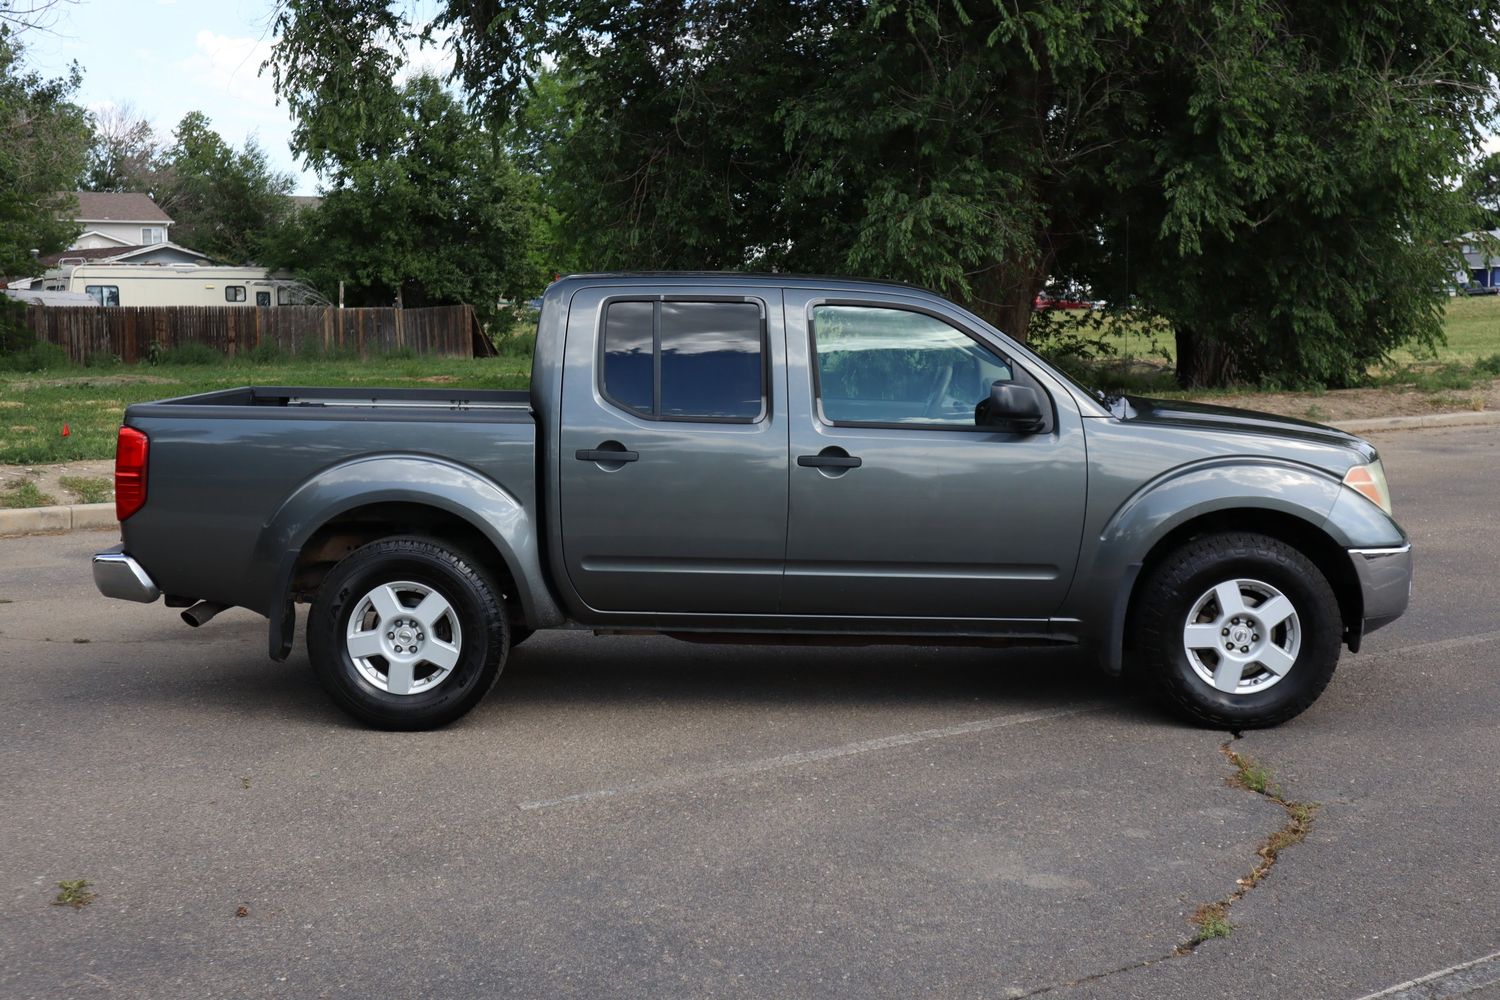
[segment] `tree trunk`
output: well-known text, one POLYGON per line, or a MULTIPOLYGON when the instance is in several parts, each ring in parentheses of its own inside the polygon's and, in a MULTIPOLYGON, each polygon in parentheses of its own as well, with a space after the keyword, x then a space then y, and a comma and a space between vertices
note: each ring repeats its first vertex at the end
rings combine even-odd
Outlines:
POLYGON ((1176 372, 1179 385, 1184 388, 1213 388, 1226 386, 1236 375, 1239 367, 1234 352, 1222 342, 1205 338, 1190 330, 1179 328, 1175 332, 1176 346, 1176 372))
POLYGON ((1026 343, 1036 296, 1045 282, 1045 274, 1039 269, 1010 265, 996 265, 976 275, 971 281, 971 293, 961 304, 970 311, 1017 341, 1026 343))

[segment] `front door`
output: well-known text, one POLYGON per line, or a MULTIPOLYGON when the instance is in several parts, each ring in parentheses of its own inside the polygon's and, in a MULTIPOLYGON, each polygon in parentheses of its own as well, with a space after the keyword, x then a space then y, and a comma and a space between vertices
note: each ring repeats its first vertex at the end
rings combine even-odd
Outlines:
POLYGON ((787 445, 781 292, 694 287, 690 295, 663 286, 581 288, 569 308, 559 456, 563 550, 569 580, 584 603, 598 611, 632 613, 771 614, 778 607, 786 541, 787 445))
POLYGON ((790 378, 790 514, 782 610, 789 614, 880 618, 1045 619, 1059 608, 1071 580, 1081 540, 1087 472, 1081 419, 1071 398, 1048 377, 1031 373, 1005 355, 1000 341, 965 324, 963 313, 938 310, 928 299, 902 307, 884 299, 788 289, 785 298, 790 378), (1040 392, 1047 425, 1037 433, 1018 433, 977 425, 976 408, 996 381, 1016 381, 1040 392))

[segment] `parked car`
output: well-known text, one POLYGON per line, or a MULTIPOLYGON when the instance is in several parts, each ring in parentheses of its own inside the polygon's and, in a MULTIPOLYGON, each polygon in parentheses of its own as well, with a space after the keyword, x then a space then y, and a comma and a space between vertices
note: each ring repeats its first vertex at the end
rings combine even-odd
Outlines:
POLYGON ((1072 297, 1055 297, 1043 291, 1034 298, 1034 309, 1039 310, 1057 309, 1066 310, 1081 310, 1098 308, 1100 304, 1087 299, 1072 297))
POLYGON ((306 640, 311 665, 336 702, 368 724, 399 729, 442 725, 470 710, 493 684, 511 651, 539 629, 651 632, 687 639, 1082 644, 1108 672, 1138 672, 1190 719, 1231 728, 1278 724, 1307 708, 1330 680, 1341 651, 1401 614, 1409 601, 1411 545, 1395 521, 1376 449, 1352 435, 1304 421, 1215 407, 1094 393, 965 310, 921 289, 883 283, 776 276, 621 274, 567 276, 545 291, 530 392, 243 387, 128 407, 119 440, 115 483, 123 544, 94 557, 94 578, 104 595, 150 603, 162 595, 196 626, 230 605, 268 616, 270 656, 291 653, 297 604, 307 605, 306 640))

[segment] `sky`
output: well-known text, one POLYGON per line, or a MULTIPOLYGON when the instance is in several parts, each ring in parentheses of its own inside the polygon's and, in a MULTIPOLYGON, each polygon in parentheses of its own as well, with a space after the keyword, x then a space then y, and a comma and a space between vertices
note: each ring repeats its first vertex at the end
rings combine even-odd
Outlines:
MULTIPOLYGON (((299 164, 288 148, 292 122, 284 104, 278 105, 269 73, 259 72, 274 43, 269 31, 274 0, 78 0, 57 5, 43 26, 23 33, 27 65, 49 76, 61 76, 74 61, 84 74, 78 100, 92 111, 127 103, 169 140, 173 128, 188 111, 202 110, 225 140, 238 147, 251 135, 257 137, 275 168, 294 175, 297 194, 316 194, 318 178, 299 164)), ((420 62, 441 70, 441 55, 428 52, 420 62)), ((416 8, 433 6, 419 1, 416 8)))

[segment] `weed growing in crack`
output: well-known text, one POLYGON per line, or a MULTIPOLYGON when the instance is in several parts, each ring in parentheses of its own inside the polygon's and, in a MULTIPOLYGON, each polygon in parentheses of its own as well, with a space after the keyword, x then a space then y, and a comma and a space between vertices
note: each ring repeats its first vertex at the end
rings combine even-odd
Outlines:
POLYGON ((84 879, 59 881, 58 885, 60 890, 53 901, 53 905, 68 906, 77 909, 88 905, 95 900, 96 894, 90 889, 91 883, 84 879))
POLYGON ((1268 769, 1258 764, 1246 755, 1242 755, 1227 749, 1227 743, 1223 751, 1235 768, 1235 774, 1228 780, 1230 784, 1265 796, 1275 798, 1272 788, 1272 775, 1268 769))
POLYGON ((1193 921, 1198 930, 1189 943, 1190 948, 1210 939, 1228 937, 1233 930, 1233 926, 1228 919, 1228 904, 1222 902, 1202 905, 1194 914, 1193 921))

